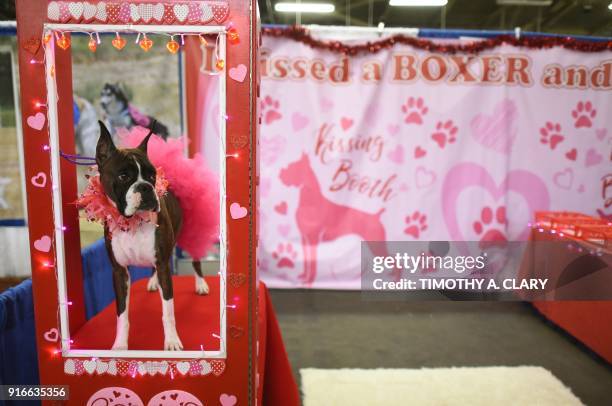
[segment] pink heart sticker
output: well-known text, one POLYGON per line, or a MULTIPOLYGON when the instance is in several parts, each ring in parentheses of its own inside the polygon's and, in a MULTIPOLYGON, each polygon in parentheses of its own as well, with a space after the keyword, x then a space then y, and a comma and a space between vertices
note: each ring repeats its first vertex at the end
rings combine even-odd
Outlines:
POLYGON ((237 404, 237 397, 234 395, 225 394, 225 393, 220 396, 219 400, 221 404, 221 406, 233 406, 237 404))
POLYGON ((603 161, 603 156, 596 151, 596 150, 592 148, 587 151, 585 166, 588 167, 594 166, 598 164, 603 161))
POLYGON ((58 328, 53 328, 43 334, 45 340, 51 342, 57 342, 57 341, 59 337, 59 333, 57 329, 58 328))
POLYGON ((50 237, 46 235, 44 235, 39 239, 35 241, 34 241, 33 245, 36 250, 43 252, 49 252, 52 244, 52 241, 50 237))
POLYGON ((40 112, 39 112, 34 115, 28 117, 26 121, 28 126, 36 130, 41 130, 45 124, 46 118, 44 114, 40 112))
POLYGON ((243 82, 246 76, 247 70, 246 66, 244 64, 240 64, 235 67, 229 69, 229 74, 230 78, 234 80, 239 82, 243 82))
POLYGON ((31 183, 36 187, 42 188, 46 186, 46 184, 47 178, 45 173, 41 172, 39 172, 39 173, 32 177, 31 179, 31 183))
POLYGON ((243 207, 238 203, 235 202, 230 205, 230 214, 233 220, 234 219, 239 219, 243 218, 247 215, 248 211, 246 207, 243 207))

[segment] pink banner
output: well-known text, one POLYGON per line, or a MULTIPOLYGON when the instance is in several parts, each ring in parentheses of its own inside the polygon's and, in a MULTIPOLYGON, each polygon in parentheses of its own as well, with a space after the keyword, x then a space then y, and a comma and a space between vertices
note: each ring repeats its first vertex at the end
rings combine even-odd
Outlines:
POLYGON ((360 288, 360 240, 521 240, 527 237, 527 225, 536 210, 568 210, 598 215, 611 214, 612 186, 606 191, 606 176, 612 177, 611 155, 612 143, 611 52, 582 53, 559 49, 531 50, 505 46, 477 55, 441 55, 400 46, 374 54, 351 57, 313 49, 291 40, 264 37, 262 91, 260 272, 269 287, 360 288))

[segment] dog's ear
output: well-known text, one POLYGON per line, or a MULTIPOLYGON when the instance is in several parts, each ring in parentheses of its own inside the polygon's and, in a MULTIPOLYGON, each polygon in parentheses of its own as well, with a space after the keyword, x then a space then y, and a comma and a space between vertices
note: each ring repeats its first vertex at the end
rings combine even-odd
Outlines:
POLYGON ((117 149, 114 144, 110 133, 107 128, 102 121, 99 121, 100 130, 100 134, 97 145, 96 150, 96 163, 98 164, 99 168, 117 149))
POLYGON ((153 131, 151 128, 149 132, 147 135, 141 142, 138 147, 138 149, 142 151, 147 155, 147 153, 148 143, 150 138, 153 133, 153 131))

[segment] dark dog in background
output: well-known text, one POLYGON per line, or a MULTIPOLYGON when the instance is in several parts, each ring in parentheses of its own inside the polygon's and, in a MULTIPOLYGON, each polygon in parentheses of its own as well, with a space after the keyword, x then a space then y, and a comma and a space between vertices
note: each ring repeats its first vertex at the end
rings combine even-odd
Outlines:
POLYGON ((126 128, 130 129, 134 126, 141 126, 147 128, 164 139, 168 138, 169 132, 167 127, 154 118, 142 113, 130 103, 127 94, 120 83, 111 84, 106 82, 101 92, 100 99, 100 103, 105 115, 104 120, 109 128, 111 135, 115 133, 117 128, 126 128))

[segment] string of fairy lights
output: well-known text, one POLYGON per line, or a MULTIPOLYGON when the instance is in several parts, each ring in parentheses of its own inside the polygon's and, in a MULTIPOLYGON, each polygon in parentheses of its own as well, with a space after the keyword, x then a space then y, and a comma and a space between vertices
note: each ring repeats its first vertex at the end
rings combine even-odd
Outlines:
MULTIPOLYGON (((30 64, 39 64, 45 66, 45 75, 55 80, 55 63, 47 64, 47 53, 53 55, 53 43, 63 50, 68 50, 71 46, 71 39, 69 33, 81 33, 89 36, 88 47, 90 52, 95 53, 102 42, 101 31, 87 32, 79 30, 48 30, 43 33, 42 42, 45 48, 44 58, 40 61, 34 58, 30 59, 30 64)), ((190 36, 198 37, 201 47, 209 47, 209 38, 200 33, 164 33, 156 32, 155 35, 162 35, 168 38, 165 44, 167 51, 172 54, 178 53, 185 45, 185 37, 190 36)), ((235 45, 241 41, 238 32, 230 23, 222 33, 218 33, 214 42, 216 61, 215 66, 216 72, 203 72, 216 75, 225 69, 225 61, 219 54, 219 41, 220 35, 225 35, 228 44, 235 45)), ((74 343, 73 339, 63 337, 65 336, 61 333, 61 308, 65 307, 68 314, 67 307, 73 305, 72 301, 67 299, 67 294, 64 298, 60 297, 56 314, 58 337, 57 342, 59 347, 52 350, 52 355, 61 354, 65 343, 68 348, 74 343)), ((59 281, 57 258, 57 241, 56 236, 58 232, 64 233, 69 231, 65 225, 55 225, 55 231, 51 239, 52 260, 47 258, 41 262, 42 268, 54 270, 56 282, 59 281)), ((153 47, 155 43, 147 33, 141 32, 134 32, 137 36, 135 42, 144 52, 149 52, 153 47)), ((106 32, 115 35, 111 41, 112 46, 119 51, 127 47, 126 32, 123 36, 118 32, 106 32)), ((237 303, 227 304, 226 292, 222 292, 221 299, 221 319, 225 318, 226 308, 235 311, 238 307, 237 303)), ((47 91, 45 102, 34 100, 32 104, 37 111, 42 113, 42 109, 47 108, 45 116, 48 122, 49 95, 47 91)), ((54 193, 58 191, 60 179, 55 179, 56 172, 52 170, 48 177, 54 193)), ((47 124, 47 131, 48 143, 43 145, 43 151, 48 152, 52 151, 52 144, 50 126, 47 124)), ((212 332, 212 336, 220 342, 220 351, 224 353, 226 351, 224 339, 219 335, 212 332)), ((226 254, 226 243, 220 234, 220 249, 223 262, 226 254)), ((218 274, 223 286, 227 286, 225 275, 220 270, 218 274)), ((221 184, 222 199, 226 199, 225 183, 224 178, 221 184)), ((239 158, 239 153, 226 154, 226 158, 239 158)), ((55 204, 52 204, 52 214, 55 222, 56 217, 55 204)), ((207 355, 207 351, 200 345, 203 359, 207 355)), ((225 151, 225 139, 220 136, 223 150, 225 151)), ((174 379, 172 368, 168 368, 170 375, 174 379)), ((127 375, 135 378, 137 374, 133 373, 127 375)), ((220 221, 225 221, 223 213, 220 221)), ((56 93, 54 100, 59 101, 56 93)), ((225 115, 224 120, 228 120, 229 116, 225 115)), ((96 356, 91 360, 98 360, 96 356)), ((115 358, 111 356, 103 358, 115 358)))

